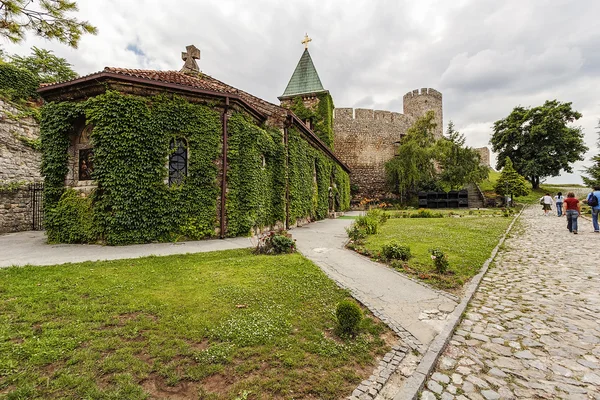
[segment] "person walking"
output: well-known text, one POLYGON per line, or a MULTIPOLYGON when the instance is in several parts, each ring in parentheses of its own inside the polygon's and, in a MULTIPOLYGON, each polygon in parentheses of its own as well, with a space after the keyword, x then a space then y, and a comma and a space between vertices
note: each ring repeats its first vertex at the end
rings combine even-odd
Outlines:
POLYGON ((543 207, 544 215, 548 216, 552 208, 551 208, 553 201, 553 200, 549 193, 547 193, 541 198, 540 199, 540 203, 543 207))
POLYGON ((600 185, 595 185, 592 192, 587 196, 586 203, 591 206, 592 212, 592 222, 595 233, 600 233, 600 229, 598 219, 600 211, 600 204, 592 205, 595 203, 591 202, 592 196, 596 196, 595 202, 596 202, 600 201, 600 185))
POLYGON ((563 215, 562 209, 564 198, 562 195, 562 192, 558 192, 556 196, 554 196, 555 204, 556 204, 557 216, 560 217, 563 215))
POLYGON ((578 227, 577 224, 577 220, 580 213, 580 207, 579 200, 575 196, 574 192, 568 192, 566 200, 565 198, 564 202, 566 213, 567 223, 567 227, 570 232, 577 234, 578 227))

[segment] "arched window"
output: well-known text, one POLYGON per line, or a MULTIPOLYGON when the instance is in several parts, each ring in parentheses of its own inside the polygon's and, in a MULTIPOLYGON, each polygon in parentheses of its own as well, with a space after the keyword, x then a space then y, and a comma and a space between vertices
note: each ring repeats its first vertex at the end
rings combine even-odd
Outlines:
POLYGON ((168 180, 169 186, 176 184, 181 184, 187 175, 187 169, 188 157, 187 144, 185 140, 181 138, 175 138, 170 141, 169 172, 169 178, 168 180))

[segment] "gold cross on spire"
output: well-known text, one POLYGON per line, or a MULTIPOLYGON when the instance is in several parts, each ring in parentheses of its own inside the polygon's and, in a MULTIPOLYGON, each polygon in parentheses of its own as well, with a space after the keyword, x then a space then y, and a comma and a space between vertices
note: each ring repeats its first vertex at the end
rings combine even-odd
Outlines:
POLYGON ((312 39, 308 37, 307 33, 306 32, 304 39, 301 43, 305 45, 305 49, 308 49, 308 43, 312 41, 312 39))

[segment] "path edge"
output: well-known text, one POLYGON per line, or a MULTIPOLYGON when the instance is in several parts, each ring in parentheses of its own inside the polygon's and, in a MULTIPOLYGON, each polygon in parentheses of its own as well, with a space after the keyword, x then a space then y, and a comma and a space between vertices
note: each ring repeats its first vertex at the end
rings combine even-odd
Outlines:
POLYGON ((431 343, 413 374, 405 381, 400 390, 393 398, 395 400, 418 400, 419 391, 424 387, 426 380, 433 370, 438 360, 452 336, 461 319, 463 314, 478 288, 490 265, 495 258, 500 248, 516 222, 520 217, 527 206, 524 206, 519 213, 515 216, 496 246, 492 251, 490 256, 484 263, 480 271, 471 281, 467 287, 463 299, 448 317, 448 322, 442 330, 431 343))

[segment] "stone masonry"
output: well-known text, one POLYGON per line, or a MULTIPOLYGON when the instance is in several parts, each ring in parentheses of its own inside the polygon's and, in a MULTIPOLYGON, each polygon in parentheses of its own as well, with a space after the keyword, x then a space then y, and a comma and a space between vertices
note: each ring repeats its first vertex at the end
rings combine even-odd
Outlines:
POLYGON ((590 221, 579 217, 579 235, 568 233, 565 217, 557 218, 556 214, 546 217, 539 206, 527 208, 522 215, 520 231, 505 242, 506 248, 497 257, 494 267, 489 270, 463 319, 440 359, 435 371, 427 382, 420 399, 488 400, 500 399, 600 399, 600 330, 598 325, 600 309, 600 297, 598 290, 600 275, 597 266, 599 235, 594 233, 590 221))
POLYGON ((394 157, 398 145, 401 138, 416 120, 430 110, 435 111, 435 121, 437 125, 434 134, 437 139, 441 138, 443 134, 443 117, 442 94, 435 89, 427 88, 406 93, 403 99, 403 113, 365 109, 340 108, 334 109, 334 127, 335 139, 334 146, 336 155, 352 169, 351 182, 359 187, 358 197, 374 197, 381 198, 390 196, 386 189, 385 163, 394 157))
POLYGON ((36 121, 31 117, 19 118, 20 111, 5 101, 0 100, 0 233, 19 231, 31 229, 32 214, 30 196, 26 183, 43 181, 40 172, 41 153, 25 143, 26 139, 33 140, 39 138, 39 127, 36 121), (20 187, 9 190, 1 188, 8 184, 19 184, 20 187))

